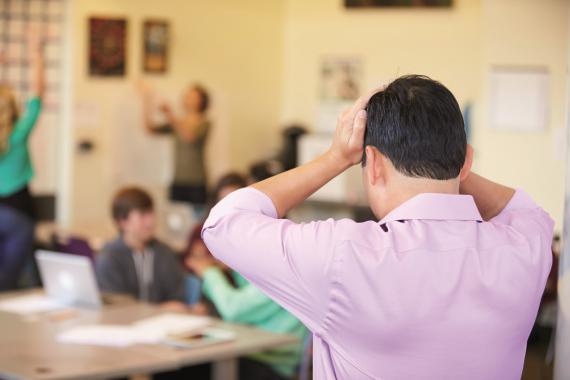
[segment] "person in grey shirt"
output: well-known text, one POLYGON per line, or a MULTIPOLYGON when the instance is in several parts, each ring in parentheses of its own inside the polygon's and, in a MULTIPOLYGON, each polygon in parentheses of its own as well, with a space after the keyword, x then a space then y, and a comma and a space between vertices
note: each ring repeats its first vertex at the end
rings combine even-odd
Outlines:
POLYGON ((154 211, 152 198, 142 189, 131 187, 120 190, 115 196, 112 203, 112 212, 113 218, 119 229, 119 236, 114 240, 106 244, 96 258, 95 266, 98 283, 102 291, 110 293, 126 294, 140 300, 152 303, 164 303, 172 309, 185 310, 185 275, 182 267, 175 253, 165 244, 155 238, 156 219, 154 211))
POLYGON ((208 136, 211 129, 211 123, 207 115, 210 99, 208 92, 203 86, 195 84, 188 87, 182 98, 182 103, 184 110, 184 115, 176 115, 171 106, 166 103, 161 104, 159 108, 166 120, 165 124, 154 124, 152 115, 153 105, 151 93, 147 90, 143 96, 144 124, 147 131, 154 134, 170 134, 174 136, 174 177, 169 190, 171 201, 186 202, 202 209, 207 202, 207 176, 205 162, 205 148, 208 136))

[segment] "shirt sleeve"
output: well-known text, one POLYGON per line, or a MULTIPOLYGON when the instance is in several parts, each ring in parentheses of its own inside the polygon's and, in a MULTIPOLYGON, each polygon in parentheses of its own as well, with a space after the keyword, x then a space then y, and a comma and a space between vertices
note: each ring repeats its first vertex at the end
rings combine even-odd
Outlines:
POLYGON ((121 294, 130 294, 125 281, 125 277, 121 272, 119 265, 108 252, 101 252, 96 256, 95 265, 95 271, 98 284, 102 291, 105 292, 121 294))
POLYGON ((36 124, 38 118, 40 114, 42 106, 41 98, 37 97, 32 97, 27 103, 23 114, 20 118, 16 123, 15 127, 10 136, 10 143, 15 144, 19 142, 27 140, 31 131, 36 124))
POLYGON ((502 224, 510 226, 517 231, 528 237, 539 236, 550 246, 552 241, 554 222, 547 212, 537 205, 531 197, 527 193, 520 189, 518 189, 504 209, 495 217, 489 221, 495 224, 502 224))
POLYGON ((206 297, 210 299, 224 320, 231 322, 250 324, 256 324, 266 320, 276 312, 283 309, 277 304, 264 294, 260 290, 249 284, 236 289, 232 286, 219 268, 210 268, 205 273, 203 279, 203 291, 206 297))
POLYGON ((244 188, 236 191, 226 197, 212 209, 202 231, 203 239, 214 256, 241 274, 250 282, 298 318, 313 331, 318 330, 326 314, 331 286, 333 280, 331 274, 337 266, 334 258, 335 232, 338 222, 331 220, 299 224, 286 219, 277 219, 277 213, 271 199, 262 192, 252 188, 244 188))
POLYGON ((543 291, 546 280, 550 272, 552 260, 552 243, 554 222, 547 212, 540 208, 527 193, 522 190, 518 189, 513 196, 505 208, 495 217, 489 221, 498 226, 506 226, 515 231, 520 239, 524 240, 526 245, 531 249, 528 251, 533 253, 529 258, 534 265, 541 268, 540 273, 540 280, 537 284, 537 292, 541 295, 543 291))
POLYGON ((169 249, 164 256, 165 258, 166 270, 161 273, 162 278, 156 280, 162 281, 164 288, 164 299, 170 301, 174 300, 182 302, 186 302, 186 297, 185 274, 181 263, 178 262, 176 254, 169 249))

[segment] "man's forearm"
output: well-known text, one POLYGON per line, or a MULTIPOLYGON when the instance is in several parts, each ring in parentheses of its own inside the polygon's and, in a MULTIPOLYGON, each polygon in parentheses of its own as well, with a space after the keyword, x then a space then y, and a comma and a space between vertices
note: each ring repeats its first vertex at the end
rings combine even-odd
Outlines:
POLYGON ((351 166, 351 163, 344 160, 328 150, 327 152, 313 160, 303 165, 260 182, 251 186, 266 194, 273 202, 280 217, 284 216, 287 212, 301 203, 307 198, 335 177, 351 166))
POLYGON ((460 183, 460 193, 465 194, 472 195, 479 210, 484 220, 488 220, 498 215, 506 206, 511 199, 515 192, 515 190, 509 187, 498 184, 474 173, 470 173, 468 177, 460 183))

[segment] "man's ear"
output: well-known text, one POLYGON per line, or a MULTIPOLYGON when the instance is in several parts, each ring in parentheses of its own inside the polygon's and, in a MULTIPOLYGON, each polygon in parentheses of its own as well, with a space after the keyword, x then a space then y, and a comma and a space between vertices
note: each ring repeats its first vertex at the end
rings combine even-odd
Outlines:
POLYGON ((368 181, 371 186, 377 185, 379 181, 383 181, 382 174, 382 158, 380 152, 375 148, 371 146, 365 146, 366 164, 364 169, 366 170, 368 181))
POLYGON ((471 170, 473 159, 473 149, 471 145, 467 143, 465 161, 459 175, 460 182, 461 181, 465 180, 468 176, 471 170))

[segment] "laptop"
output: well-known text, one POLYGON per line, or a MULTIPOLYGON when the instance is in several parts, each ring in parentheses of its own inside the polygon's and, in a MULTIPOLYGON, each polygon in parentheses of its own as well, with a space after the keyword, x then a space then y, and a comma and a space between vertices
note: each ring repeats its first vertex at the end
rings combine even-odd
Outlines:
POLYGON ((37 250, 35 255, 43 285, 48 297, 57 301, 65 305, 95 308, 99 308, 102 303, 91 260, 87 257, 43 250, 37 250))

